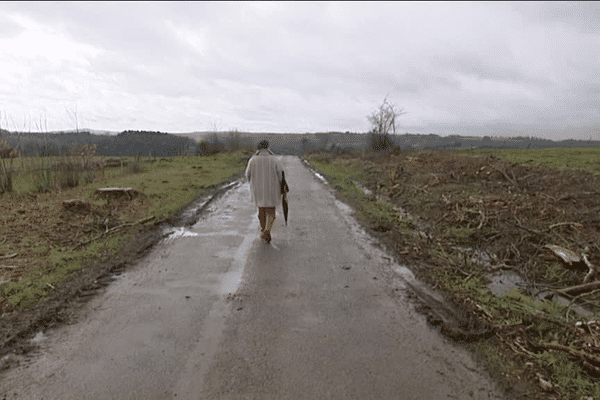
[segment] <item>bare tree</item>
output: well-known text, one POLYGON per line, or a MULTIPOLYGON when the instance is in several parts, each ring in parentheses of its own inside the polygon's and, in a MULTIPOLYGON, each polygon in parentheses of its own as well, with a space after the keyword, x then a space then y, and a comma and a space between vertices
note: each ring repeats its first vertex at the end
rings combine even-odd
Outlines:
POLYGON ((392 103, 388 101, 386 96, 381 105, 367 118, 372 125, 371 132, 384 135, 396 133, 396 119, 402 115, 406 114, 403 108, 398 108, 392 103))
POLYGON ((372 114, 367 117, 372 126, 372 127, 369 133, 369 140, 371 149, 376 152, 385 151, 395 148, 392 140, 390 140, 389 135, 396 133, 396 118, 407 113, 402 108, 398 108, 392 103, 388 101, 386 96, 380 106, 372 114))

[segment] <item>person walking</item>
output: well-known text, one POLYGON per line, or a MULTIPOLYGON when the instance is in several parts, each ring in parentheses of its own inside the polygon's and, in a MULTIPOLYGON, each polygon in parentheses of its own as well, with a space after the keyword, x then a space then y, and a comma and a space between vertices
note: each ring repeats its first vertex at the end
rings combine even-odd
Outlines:
POLYGON ((282 197, 286 201, 286 195, 289 190, 283 179, 283 170, 280 163, 275 155, 269 148, 269 143, 266 139, 259 143, 257 152, 251 158, 248 163, 245 173, 246 179, 250 182, 250 186, 252 199, 258 208, 258 218, 260 222, 261 232, 261 239, 269 243, 271 242, 271 232, 276 216, 276 205, 281 201, 282 197))

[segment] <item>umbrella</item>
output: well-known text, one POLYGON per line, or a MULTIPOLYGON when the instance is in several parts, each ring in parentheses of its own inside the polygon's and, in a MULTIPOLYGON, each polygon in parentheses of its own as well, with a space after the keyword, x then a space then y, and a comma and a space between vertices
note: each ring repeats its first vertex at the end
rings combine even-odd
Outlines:
POLYGON ((284 196, 282 198, 282 203, 285 222, 286 227, 287 226, 288 214, 288 205, 287 198, 285 195, 288 191, 289 193, 289 188, 285 179, 285 175, 284 171, 282 171, 281 192, 284 196))

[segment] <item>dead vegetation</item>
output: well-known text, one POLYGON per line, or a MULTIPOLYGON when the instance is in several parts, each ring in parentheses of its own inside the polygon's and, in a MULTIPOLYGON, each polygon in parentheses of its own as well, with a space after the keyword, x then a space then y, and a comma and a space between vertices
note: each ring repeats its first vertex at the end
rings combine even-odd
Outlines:
POLYGON ((573 312, 576 306, 583 307, 591 315, 600 311, 600 200, 600 178, 587 171, 562 170, 511 163, 495 156, 469 156, 447 151, 403 151, 395 153, 329 154, 318 155, 313 159, 324 163, 340 163, 361 171, 361 182, 372 194, 371 198, 390 202, 412 216, 416 234, 407 234, 379 222, 368 226, 405 264, 415 266, 419 278, 448 293, 448 299, 443 305, 417 292, 427 309, 434 310, 431 322, 439 320, 448 335, 463 340, 492 335, 497 343, 522 361, 521 365, 532 365, 531 376, 548 393, 565 398, 582 382, 589 384, 588 393, 600 382, 600 341, 598 321, 573 312), (485 290, 489 275, 506 269, 519 275, 524 282, 518 293, 506 295, 500 300, 485 290), (474 324, 473 315, 481 322, 474 324), (553 302, 562 298, 562 304, 553 302))
POLYGON ((539 289, 540 285, 558 289, 590 281, 596 278, 600 256, 600 180, 587 172, 560 170, 508 163, 494 156, 469 157, 441 151, 416 153, 406 152, 396 156, 370 156, 367 160, 376 163, 378 170, 384 170, 386 174, 376 173, 368 184, 369 188, 390 198, 393 202, 418 216, 428 228, 424 247, 428 241, 443 246, 447 255, 456 257, 477 247, 492 255, 488 269, 513 268, 529 283, 528 289, 532 292, 539 289))

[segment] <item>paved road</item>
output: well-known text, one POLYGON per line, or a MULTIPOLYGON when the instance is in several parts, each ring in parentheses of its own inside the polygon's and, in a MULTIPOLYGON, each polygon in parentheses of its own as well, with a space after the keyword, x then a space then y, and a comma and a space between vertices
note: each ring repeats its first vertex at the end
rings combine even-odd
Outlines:
POLYGON ((188 231, 178 230, 109 286, 107 291, 87 303, 79 323, 38 334, 35 339, 41 347, 18 367, 5 372, 1 377, 0 392, 6 399, 409 399, 500 399, 499 392, 461 346, 452 345, 430 328, 405 297, 402 273, 410 280, 410 272, 394 264, 372 243, 351 217, 349 209, 335 199, 330 189, 293 157, 282 158, 291 189, 289 226, 285 227, 279 208, 271 247, 259 240, 258 222, 247 184, 241 184, 213 204, 209 213, 188 231))

